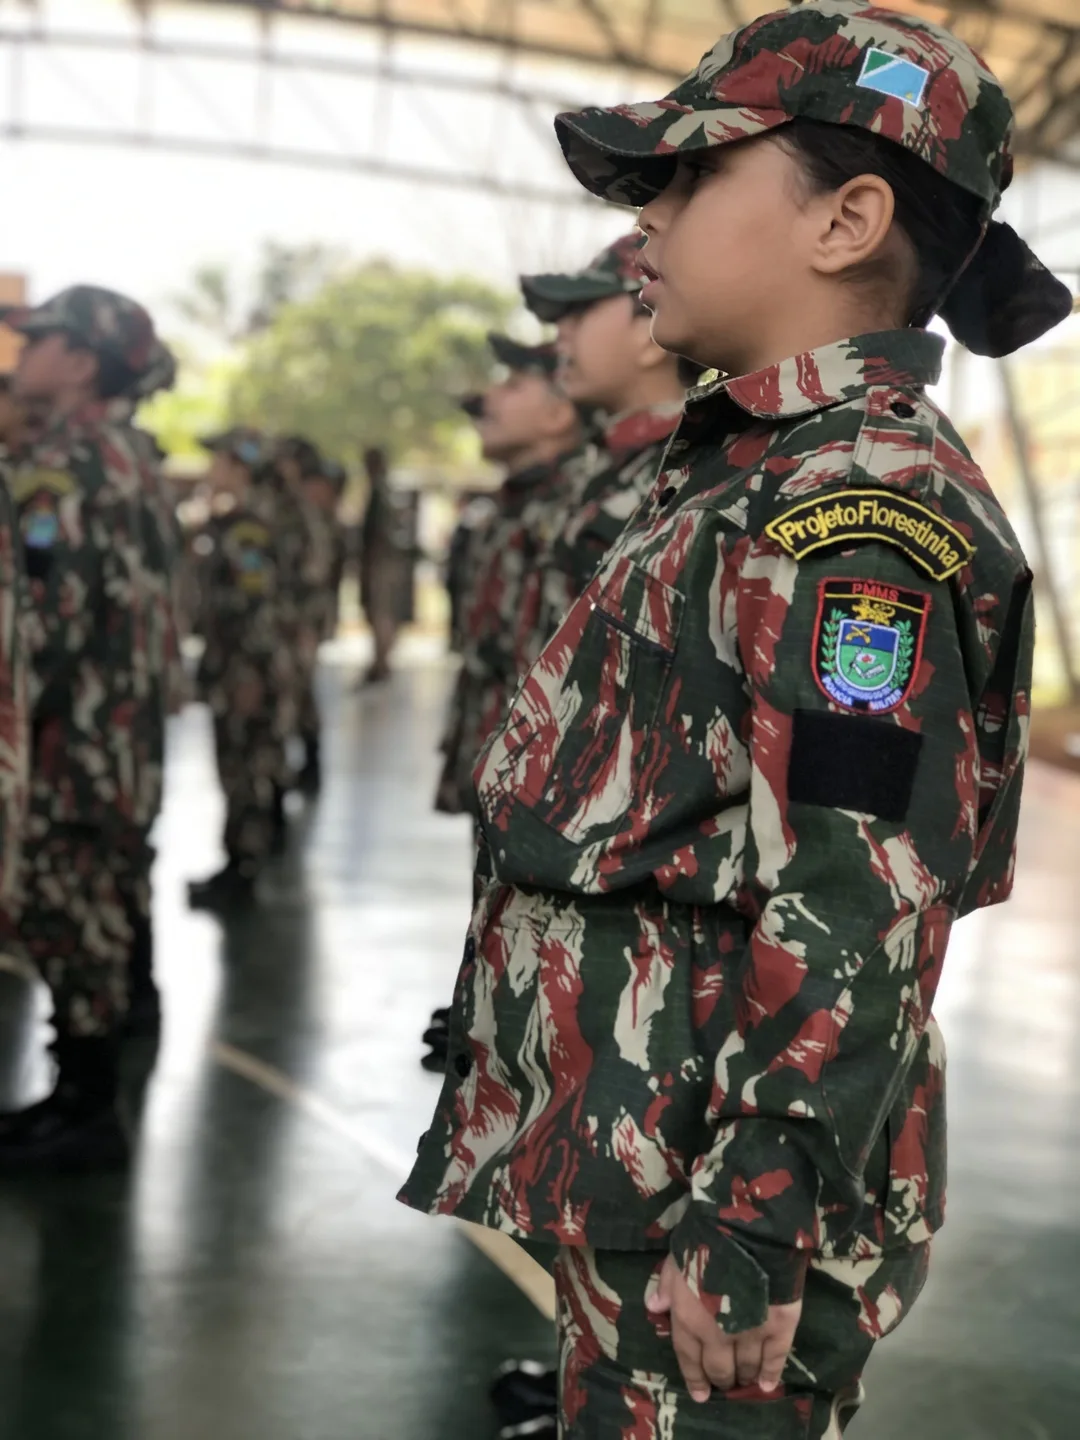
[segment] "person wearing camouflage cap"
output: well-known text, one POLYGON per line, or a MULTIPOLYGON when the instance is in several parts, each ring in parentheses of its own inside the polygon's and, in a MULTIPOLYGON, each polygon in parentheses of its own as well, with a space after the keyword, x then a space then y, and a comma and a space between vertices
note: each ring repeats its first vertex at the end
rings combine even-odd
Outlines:
POLYGON ((762 17, 721 41, 665 100, 559 116, 556 130, 574 174, 595 193, 642 208, 644 291, 658 342, 724 375, 692 397, 651 492, 530 672, 476 769, 480 817, 496 873, 474 910, 451 1018, 447 1081, 402 1199, 553 1246, 561 1349, 560 1435, 677 1440, 704 1435, 836 1440, 853 1416, 869 1351, 916 1303, 944 1212, 944 1049, 932 1009, 953 921, 1009 897, 1027 744, 1033 640, 1032 576, 1006 515, 957 433, 925 392, 939 377, 943 342, 923 327, 938 313, 971 348, 1007 354, 1064 318, 1070 296, 993 212, 1011 173, 1012 108, 994 77, 971 51, 937 25, 854 0, 822 0, 762 17))
POLYGON ((194 543, 198 598, 193 627, 206 641, 197 676, 200 694, 212 711, 218 772, 226 803, 223 843, 227 859, 223 870, 188 887, 189 903, 196 908, 226 909, 251 903, 260 872, 273 847, 285 773, 285 742, 295 727, 294 589, 291 560, 282 541, 278 495, 270 477, 274 455, 272 442, 258 430, 239 426, 202 439, 212 458, 208 478, 214 492, 213 514, 194 543))
POLYGON ((527 305, 540 319, 558 324, 559 383, 570 398, 600 418, 599 432, 573 466, 573 479, 563 510, 551 513, 551 526, 518 613, 519 644, 526 669, 549 639, 574 598, 584 589, 608 547, 617 537, 653 479, 665 447, 681 416, 687 386, 700 369, 666 352, 650 336, 650 315, 639 296, 645 279, 637 263, 645 237, 636 230, 611 243, 580 273, 522 277, 521 288, 527 305))
POLYGON ((161 799, 163 699, 153 677, 166 622, 147 547, 155 524, 147 500, 152 485, 147 454, 130 426, 110 420, 109 407, 145 374, 156 340, 147 311, 128 297, 96 287, 76 286, 35 308, 5 312, 6 322, 26 337, 14 378, 15 393, 45 416, 43 432, 15 458, 10 475, 34 616, 31 783, 24 872, 26 899, 20 938, 52 990, 59 1074, 54 1092, 42 1104, 0 1118, 0 1170, 98 1168, 124 1162, 130 1143, 118 1109, 118 1047, 129 996, 133 938, 128 885, 136 859, 131 837, 147 834, 161 799))
POLYGON ((560 505, 566 485, 567 462, 581 444, 580 420, 572 403, 555 384, 558 355, 553 345, 528 345, 494 333, 488 339, 502 376, 479 397, 468 398, 485 459, 505 467, 506 475, 496 497, 496 511, 470 548, 471 581, 464 602, 464 644, 462 662, 443 745, 444 764, 435 807, 447 813, 472 812, 471 772, 486 737, 501 722, 520 673, 515 643, 519 604, 539 550, 539 539, 550 511, 560 505))

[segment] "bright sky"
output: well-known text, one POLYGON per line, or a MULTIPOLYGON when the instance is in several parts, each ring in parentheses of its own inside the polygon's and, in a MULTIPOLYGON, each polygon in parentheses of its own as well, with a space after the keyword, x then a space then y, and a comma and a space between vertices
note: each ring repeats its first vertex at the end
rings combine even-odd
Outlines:
MULTIPOLYGON (((54 139, 13 139, 7 131, 16 118, 31 132, 49 127, 82 137, 135 129, 201 142, 255 139, 260 101, 254 67, 215 59, 156 60, 142 69, 136 54, 76 46, 73 37, 134 37, 136 25, 124 0, 41 0, 44 27, 61 43, 48 47, 25 45, 20 75, 5 38, 32 25, 30 7, 0 8, 0 268, 26 271, 36 299, 79 279, 117 286, 156 306, 168 331, 167 300, 203 260, 227 260, 246 271, 262 240, 329 242, 359 257, 382 254, 406 263, 480 274, 510 285, 518 271, 579 265, 634 217, 585 202, 561 160, 550 124, 555 103, 526 108, 473 93, 336 75, 302 78, 280 73, 263 99, 265 132, 277 145, 310 152, 349 151, 440 170, 519 178, 575 198, 572 206, 499 200, 466 190, 406 183, 322 168, 54 139)), ((503 56, 449 45, 397 41, 388 63, 426 76, 526 81, 571 103, 609 103, 650 93, 635 77, 520 62, 510 71, 503 56)), ((1028 235, 1045 234, 1044 259, 1065 269, 1080 270, 1080 178, 1046 168, 1016 184, 1007 211, 1028 235)), ((155 10, 153 34, 163 42, 250 46, 256 33, 251 13, 201 5, 163 5, 155 10)), ((388 57, 376 35, 364 29, 290 20, 275 27, 273 43, 282 54, 316 56, 374 66, 388 57)))

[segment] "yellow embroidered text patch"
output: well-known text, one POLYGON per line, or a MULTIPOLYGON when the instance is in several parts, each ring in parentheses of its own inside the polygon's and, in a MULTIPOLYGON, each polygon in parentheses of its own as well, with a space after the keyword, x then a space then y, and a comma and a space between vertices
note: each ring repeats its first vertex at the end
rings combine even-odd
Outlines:
POLYGON ((953 525, 921 503, 904 495, 878 490, 853 489, 806 500, 795 505, 768 523, 764 532, 797 560, 821 549, 851 542, 879 540, 897 547, 934 579, 942 581, 957 573, 974 556, 975 548, 953 525))

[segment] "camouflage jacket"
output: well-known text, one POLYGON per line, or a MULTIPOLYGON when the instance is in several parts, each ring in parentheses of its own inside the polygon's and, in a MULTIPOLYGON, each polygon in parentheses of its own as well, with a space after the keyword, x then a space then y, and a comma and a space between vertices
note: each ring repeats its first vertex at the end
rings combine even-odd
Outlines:
POLYGON ((676 429, 684 407, 680 404, 658 406, 610 418, 597 444, 590 446, 575 465, 564 508, 552 511, 553 530, 528 580, 519 610, 519 667, 524 674, 553 634, 573 601, 585 588, 609 548, 619 536, 655 480, 667 442, 676 429))
POLYGON ((502 721, 523 672, 522 656, 519 647, 519 613, 530 577, 534 573, 544 539, 550 532, 552 514, 561 514, 566 492, 569 456, 554 462, 535 466, 506 479, 498 494, 496 511, 477 537, 469 556, 475 572, 466 597, 462 659, 442 748, 446 759, 436 798, 436 808, 452 813, 474 810, 472 772, 483 743, 502 721))
POLYGON ((651 494, 530 672, 476 771, 482 823, 497 875, 478 900, 455 993, 447 1081, 403 1199, 551 1242, 618 1248, 669 1247, 724 1329, 739 1331, 764 1321, 767 1306, 799 1295, 808 1256, 867 1256, 923 1240, 942 1222, 944 1195, 944 1048, 931 1009, 953 919, 1009 895, 1027 735, 1033 627, 1029 571, 1006 517, 957 435, 923 391, 940 373, 941 341, 920 330, 861 336, 695 394, 651 494))
POLYGON ((233 671, 246 673, 251 661, 269 674, 291 637, 295 618, 290 588, 291 561, 281 548, 276 498, 265 488, 254 485, 245 500, 234 507, 212 516, 193 546, 197 559, 198 610, 194 627, 206 642, 198 673, 203 689, 228 684, 233 671))
POLYGON ((16 928, 22 906, 21 882, 21 849, 26 821, 29 796, 30 730, 29 726, 31 617, 15 508, 7 483, 0 483, 0 945, 9 939, 16 928))
POLYGON ((152 658, 158 619, 154 587, 147 565, 147 538, 153 523, 146 501, 150 482, 143 450, 131 428, 111 425, 94 407, 58 422, 12 469, 11 490, 17 508, 33 613, 32 808, 47 821, 113 828, 150 825, 160 799, 162 762, 160 696, 153 683, 152 658))

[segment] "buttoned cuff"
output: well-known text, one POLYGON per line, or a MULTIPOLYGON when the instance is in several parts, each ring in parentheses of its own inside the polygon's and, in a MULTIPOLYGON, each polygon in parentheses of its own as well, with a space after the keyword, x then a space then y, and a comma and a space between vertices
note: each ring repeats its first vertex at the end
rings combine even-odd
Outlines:
POLYGON ((810 1256, 806 1251, 751 1240, 741 1235, 737 1241, 731 1232, 710 1219, 699 1204, 693 1204, 672 1233, 671 1252, 691 1290, 704 1303, 724 1333, 737 1334, 766 1323, 769 1306, 801 1300, 810 1256))

